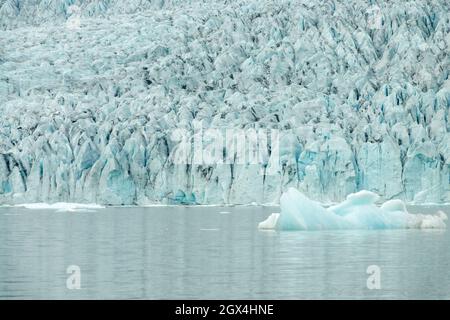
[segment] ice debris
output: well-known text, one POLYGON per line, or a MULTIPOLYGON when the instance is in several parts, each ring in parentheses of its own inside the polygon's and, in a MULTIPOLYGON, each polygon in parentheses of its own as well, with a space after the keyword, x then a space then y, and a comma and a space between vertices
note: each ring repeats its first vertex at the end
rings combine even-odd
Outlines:
POLYGON ((57 203, 50 204, 46 203, 31 203, 19 204, 15 206, 33 210, 53 210, 59 212, 89 212, 94 211, 105 208, 104 206, 96 204, 90 204, 70 203, 66 203, 61 202, 57 203))

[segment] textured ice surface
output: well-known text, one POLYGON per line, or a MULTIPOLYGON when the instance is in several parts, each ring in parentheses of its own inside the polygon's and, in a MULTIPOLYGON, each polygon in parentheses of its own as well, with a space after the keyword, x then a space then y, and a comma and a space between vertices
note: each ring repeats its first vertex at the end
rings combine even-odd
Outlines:
POLYGON ((309 197, 324 202, 341 202, 347 194, 364 189, 374 191, 385 200, 396 198, 417 203, 450 202, 450 140, 449 125, 450 89, 450 4, 449 0, 419 1, 389 0, 385 1, 345 0, 340 1, 282 0, 187 1, 51 0, 0 0, 0 70, 0 203, 71 202, 113 204, 223 204, 276 203, 284 190, 294 186, 309 197), (276 176, 260 174, 260 165, 175 165, 169 156, 178 144, 168 138, 176 127, 192 131, 193 120, 202 120, 210 128, 271 128, 279 130, 282 168, 276 176))
POLYGON ((404 203, 400 200, 391 200, 386 202, 380 207, 374 203, 379 197, 375 194, 369 191, 362 191, 349 195, 346 200, 336 206, 325 208, 318 203, 310 199, 294 188, 291 188, 283 194, 280 200, 281 210, 280 214, 275 213, 271 215, 264 221, 259 224, 259 229, 302 230, 321 230, 344 229, 393 229, 416 228, 424 229, 435 228, 439 229, 447 227, 444 221, 448 219, 444 212, 439 211, 434 215, 412 214, 407 211, 404 203))

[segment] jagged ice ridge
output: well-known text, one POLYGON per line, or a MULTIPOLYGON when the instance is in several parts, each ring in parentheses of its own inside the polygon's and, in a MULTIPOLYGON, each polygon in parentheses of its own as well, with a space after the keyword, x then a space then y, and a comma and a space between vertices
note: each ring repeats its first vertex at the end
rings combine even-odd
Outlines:
POLYGON ((283 191, 294 186, 307 196, 323 202, 336 202, 344 199, 347 194, 364 189, 376 192, 385 200, 395 198, 418 202, 450 202, 450 135, 449 131, 450 85, 450 3, 446 0, 424 1, 300 1, 150 1, 0 0, 0 190, 0 204, 32 202, 75 202, 119 205, 125 204, 177 203, 220 204, 277 203, 283 191), (208 165, 175 165, 169 156, 178 146, 169 137, 175 128, 192 129, 193 120, 202 120, 211 128, 276 128, 280 133, 281 171, 275 175, 260 174, 261 165, 230 164, 208 165))

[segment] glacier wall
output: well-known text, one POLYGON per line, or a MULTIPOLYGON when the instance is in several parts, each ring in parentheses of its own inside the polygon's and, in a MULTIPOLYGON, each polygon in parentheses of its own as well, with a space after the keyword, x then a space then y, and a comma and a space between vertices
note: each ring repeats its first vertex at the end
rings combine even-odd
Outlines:
POLYGON ((450 202, 450 196, 450 57, 450 3, 446 0, 424 1, 367 1, 255 0, 216 1, 20 0, 0 0, 0 204, 27 202, 79 202, 117 205, 160 203, 237 204, 278 202, 282 191, 294 186, 311 198, 326 202, 342 201, 347 194, 364 189, 374 191, 386 199, 396 198, 418 202, 450 202), (169 138, 177 127, 193 132, 193 120, 201 120, 211 128, 274 128, 280 131, 281 169, 277 174, 261 175, 261 165, 237 163, 210 165, 175 164, 170 157, 177 144, 169 138))

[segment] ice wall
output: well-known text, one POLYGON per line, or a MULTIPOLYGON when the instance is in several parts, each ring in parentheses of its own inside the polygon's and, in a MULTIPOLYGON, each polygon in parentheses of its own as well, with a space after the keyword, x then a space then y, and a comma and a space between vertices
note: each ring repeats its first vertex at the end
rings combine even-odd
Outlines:
POLYGON ((450 79, 450 4, 447 0, 425 1, 293 1, 154 1, 0 0, 0 72, 0 203, 37 202, 75 202, 113 204, 179 203, 222 204, 269 203, 278 202, 282 191, 294 186, 311 198, 326 202, 343 200, 347 194, 363 189, 374 191, 386 199, 396 198, 419 202, 450 202, 450 79), (211 165, 175 165, 170 157, 177 144, 169 138, 176 127, 192 131, 193 120, 202 120, 211 128, 270 128, 280 130, 281 170, 275 175, 261 175, 261 166, 234 163, 211 165))

